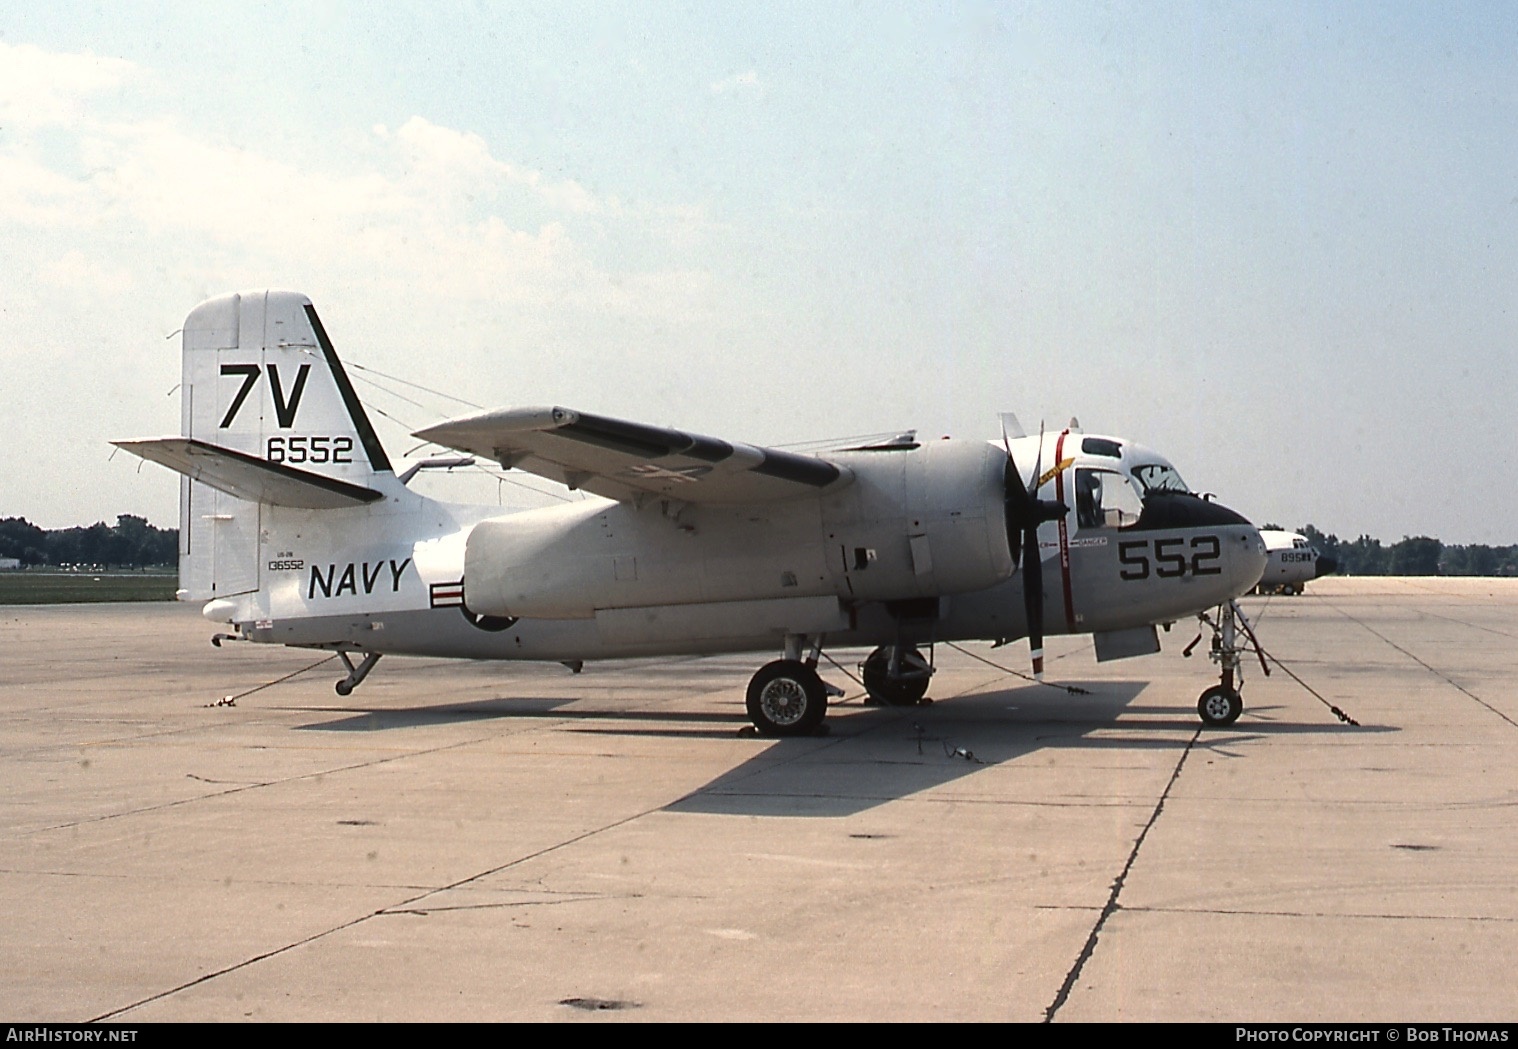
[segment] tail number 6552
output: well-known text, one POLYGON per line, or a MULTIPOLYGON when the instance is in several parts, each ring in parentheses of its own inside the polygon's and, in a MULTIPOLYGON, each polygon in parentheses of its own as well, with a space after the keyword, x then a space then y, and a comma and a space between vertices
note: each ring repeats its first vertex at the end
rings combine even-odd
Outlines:
POLYGON ((267 439, 266 458, 269 462, 299 464, 351 463, 353 438, 348 436, 272 436, 267 439))

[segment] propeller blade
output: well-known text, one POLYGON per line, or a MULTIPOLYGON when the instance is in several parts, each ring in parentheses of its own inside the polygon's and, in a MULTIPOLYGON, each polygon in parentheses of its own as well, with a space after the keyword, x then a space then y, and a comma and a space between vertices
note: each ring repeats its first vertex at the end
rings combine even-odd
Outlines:
POLYGON ((1034 467, 1031 479, 1033 483, 1031 487, 1031 497, 1036 500, 1039 487, 1038 480, 1041 473, 1041 465, 1045 434, 1044 424, 1041 419, 1039 436, 1034 467))
POLYGON ((1015 462, 1008 450, 1004 473, 1004 515, 1011 558, 1015 569, 1021 565, 1023 540, 1024 522, 1029 516, 1030 500, 1015 462))
POLYGON ((1038 500, 1037 489, 1073 463, 1073 458, 1058 464, 1046 474, 1040 472, 1044 430, 1041 424, 1039 446, 1032 475, 1032 491, 1024 481, 1010 449, 1010 442, 1004 428, 1003 441, 1007 456, 1005 470, 1005 511, 1008 539, 1014 565, 1023 572, 1023 590, 1028 636, 1035 679, 1042 679, 1044 659, 1043 647, 1044 611, 1042 559, 1039 548, 1038 529, 1042 523, 1058 519, 1068 511, 1062 502, 1038 500))
POLYGON ((1038 525, 1036 519, 1028 526, 1025 542, 1028 553, 1024 567, 1023 589, 1031 660, 1035 679, 1042 680, 1044 665, 1043 638, 1043 606, 1042 560, 1038 546, 1037 529, 1038 525))

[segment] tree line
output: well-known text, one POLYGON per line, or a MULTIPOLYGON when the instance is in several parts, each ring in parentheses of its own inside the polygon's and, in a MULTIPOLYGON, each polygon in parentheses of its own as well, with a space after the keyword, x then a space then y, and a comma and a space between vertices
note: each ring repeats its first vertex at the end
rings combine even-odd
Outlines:
POLYGON ((99 522, 91 526, 51 530, 41 528, 20 517, 0 518, 0 558, 16 558, 24 567, 59 567, 86 566, 110 568, 139 568, 176 565, 178 560, 178 529, 157 529, 144 518, 131 515, 119 515, 114 526, 99 522))
POLYGON ((1339 574, 1408 576, 1431 575, 1462 576, 1518 576, 1518 546, 1447 545, 1435 538, 1424 536, 1406 537, 1386 547, 1378 540, 1364 534, 1352 541, 1342 540, 1334 534, 1325 534, 1309 523, 1298 530, 1322 556, 1333 558, 1337 562, 1339 574))

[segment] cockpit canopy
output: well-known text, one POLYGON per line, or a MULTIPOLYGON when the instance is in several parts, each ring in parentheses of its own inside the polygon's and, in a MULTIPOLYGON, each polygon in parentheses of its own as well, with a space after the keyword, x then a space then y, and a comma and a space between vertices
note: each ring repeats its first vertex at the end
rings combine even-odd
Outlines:
POLYGON ((1074 487, 1077 527, 1126 529, 1137 526, 1152 496, 1190 496, 1190 490, 1175 467, 1156 453, 1141 446, 1111 438, 1087 436, 1082 439, 1074 473, 1074 487))

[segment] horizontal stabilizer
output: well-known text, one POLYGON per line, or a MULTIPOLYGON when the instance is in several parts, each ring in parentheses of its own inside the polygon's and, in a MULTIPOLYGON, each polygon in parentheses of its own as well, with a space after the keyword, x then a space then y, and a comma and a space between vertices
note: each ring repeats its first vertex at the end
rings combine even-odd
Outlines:
POLYGON ((364 505, 383 498, 379 491, 185 437, 164 437, 111 442, 116 446, 150 461, 158 463, 218 490, 247 501, 286 507, 313 509, 337 509, 364 505))

